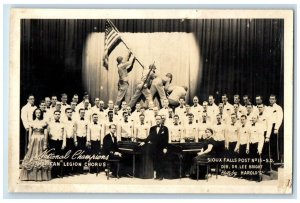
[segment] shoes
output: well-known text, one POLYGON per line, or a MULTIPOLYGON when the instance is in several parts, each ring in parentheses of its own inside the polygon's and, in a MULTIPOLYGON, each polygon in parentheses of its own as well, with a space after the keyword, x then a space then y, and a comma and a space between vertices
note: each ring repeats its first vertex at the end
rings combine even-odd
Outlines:
POLYGON ((163 180, 163 177, 155 177, 157 178, 153 178, 156 180, 163 180))

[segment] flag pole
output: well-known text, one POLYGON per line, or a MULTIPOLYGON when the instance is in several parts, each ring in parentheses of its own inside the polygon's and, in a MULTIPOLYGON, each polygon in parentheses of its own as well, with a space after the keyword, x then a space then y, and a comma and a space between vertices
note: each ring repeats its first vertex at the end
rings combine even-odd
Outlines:
MULTIPOLYGON (((107 18, 108 23, 119 33, 119 31, 112 22, 108 19, 107 18)), ((122 42, 129 51, 130 49, 120 36, 120 38, 122 42)), ((135 56, 135 59, 142 67, 144 70, 144 66, 135 56)))

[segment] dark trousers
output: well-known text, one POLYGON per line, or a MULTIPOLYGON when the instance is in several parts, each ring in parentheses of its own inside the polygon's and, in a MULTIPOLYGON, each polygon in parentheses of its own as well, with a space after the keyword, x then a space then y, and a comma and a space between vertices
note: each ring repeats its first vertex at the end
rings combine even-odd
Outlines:
MULTIPOLYGON (((249 150, 249 157, 251 158, 251 162, 248 164, 255 165, 261 165, 260 161, 258 160, 261 158, 259 154, 258 153, 258 143, 250 143, 249 150)), ((249 178, 249 179, 253 180, 257 180, 259 179, 261 170, 257 168, 253 168, 255 169, 251 169, 252 172, 253 173, 248 176, 249 178)))
POLYGON ((152 154, 154 155, 153 159, 154 169, 156 172, 156 178, 164 178, 165 174, 165 166, 166 158, 166 154, 162 153, 163 149, 159 150, 159 152, 152 154))
MULTIPOLYGON (((90 155, 93 155, 100 154, 101 146, 100 141, 95 141, 91 140, 91 144, 89 152, 90 155)), ((99 171, 99 166, 91 166, 90 168, 90 172, 93 173, 98 173, 99 171)), ((99 160, 96 160, 92 159, 91 161, 96 164, 97 163, 99 164, 100 163, 99 160)))
MULTIPOLYGON (((55 162, 55 165, 53 165, 51 173, 52 173, 52 177, 55 178, 63 175, 63 160, 53 159, 52 162, 55 162)), ((50 149, 54 149, 55 151, 54 150, 55 155, 61 155, 63 154, 63 150, 61 150, 63 141, 61 140, 54 140, 50 139, 49 142, 49 147, 50 149)))
POLYGON ((278 134, 274 134, 274 130, 275 124, 273 124, 270 139, 270 157, 274 162, 275 163, 281 163, 279 162, 283 161, 284 144, 283 141, 283 134, 281 130, 279 130, 278 134))
MULTIPOLYGON (((81 137, 77 136, 77 144, 78 142, 77 149, 80 150, 81 150, 85 152, 87 151, 86 144, 86 137, 81 137)), ((77 167, 77 173, 83 173, 84 166, 85 160, 77 160, 78 164, 79 164, 81 165, 77 167)))
POLYGON ((229 148, 225 151, 227 152, 225 153, 227 158, 232 158, 237 157, 237 153, 234 151, 236 146, 237 142, 229 142, 228 147, 229 148))
MULTIPOLYGON (((68 151, 72 151, 71 152, 68 159, 65 161, 69 162, 71 162, 74 161, 70 158, 72 158, 72 154, 74 153, 76 149, 75 150, 74 139, 72 138, 66 138, 66 146, 64 151, 65 151, 66 154, 68 151)), ((68 175, 72 173, 73 173, 73 172, 75 168, 74 166, 65 166, 64 169, 64 174, 68 175)))
POLYGON ((221 158, 223 158, 225 154, 225 141, 215 141, 216 145, 215 147, 216 157, 221 158))
MULTIPOLYGON (((238 157, 239 158, 243 160, 246 160, 244 159, 249 158, 249 154, 246 153, 247 148, 247 144, 243 144, 239 146, 239 150, 238 157)), ((246 170, 244 169, 245 167, 243 166, 247 165, 247 162, 245 162, 239 161, 238 164, 239 167, 238 172, 238 177, 245 177, 243 176, 242 176, 241 171, 246 170)))

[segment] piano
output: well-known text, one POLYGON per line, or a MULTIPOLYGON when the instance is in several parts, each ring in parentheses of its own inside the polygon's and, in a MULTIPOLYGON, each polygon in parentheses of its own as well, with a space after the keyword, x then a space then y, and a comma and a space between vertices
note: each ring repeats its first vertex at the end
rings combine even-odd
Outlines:
POLYGON ((119 151, 126 153, 135 153, 139 152, 141 148, 140 148, 139 144, 141 143, 130 141, 118 141, 118 147, 119 151))
POLYGON ((196 153, 200 151, 203 147, 205 147, 203 143, 201 142, 188 142, 184 143, 171 143, 169 144, 170 150, 174 150, 175 153, 179 153, 178 152, 185 154, 186 153, 196 153))
POLYGON ((182 175, 183 161, 185 157, 196 156, 199 151, 206 146, 204 144, 203 142, 188 142, 182 143, 176 142, 178 143, 169 143, 168 149, 169 153, 177 155, 177 156, 179 160, 179 177, 182 178, 182 175))
POLYGON ((136 155, 138 155, 142 153, 142 149, 141 146, 138 145, 141 143, 130 141, 118 141, 118 149, 121 153, 126 154, 128 154, 132 155, 132 172, 133 178, 135 175, 136 159, 136 155))

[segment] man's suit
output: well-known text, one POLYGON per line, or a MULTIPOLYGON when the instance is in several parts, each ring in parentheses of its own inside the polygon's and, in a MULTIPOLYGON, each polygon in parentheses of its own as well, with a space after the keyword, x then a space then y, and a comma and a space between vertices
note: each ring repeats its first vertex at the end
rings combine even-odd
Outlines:
POLYGON ((115 152, 119 152, 118 151, 117 139, 116 136, 112 136, 111 133, 109 133, 104 137, 103 142, 103 152, 105 155, 109 155, 109 159, 113 159, 118 158, 120 157, 114 155, 115 152))
POLYGON ((150 128, 149 135, 145 140, 146 143, 150 142, 152 145, 152 152, 154 164, 154 167, 156 171, 156 177, 159 178, 163 178, 164 174, 164 168, 165 162, 164 160, 166 155, 163 153, 163 149, 167 148, 169 136, 168 128, 165 126, 161 125, 158 130, 158 125, 154 126, 153 126, 150 128))

